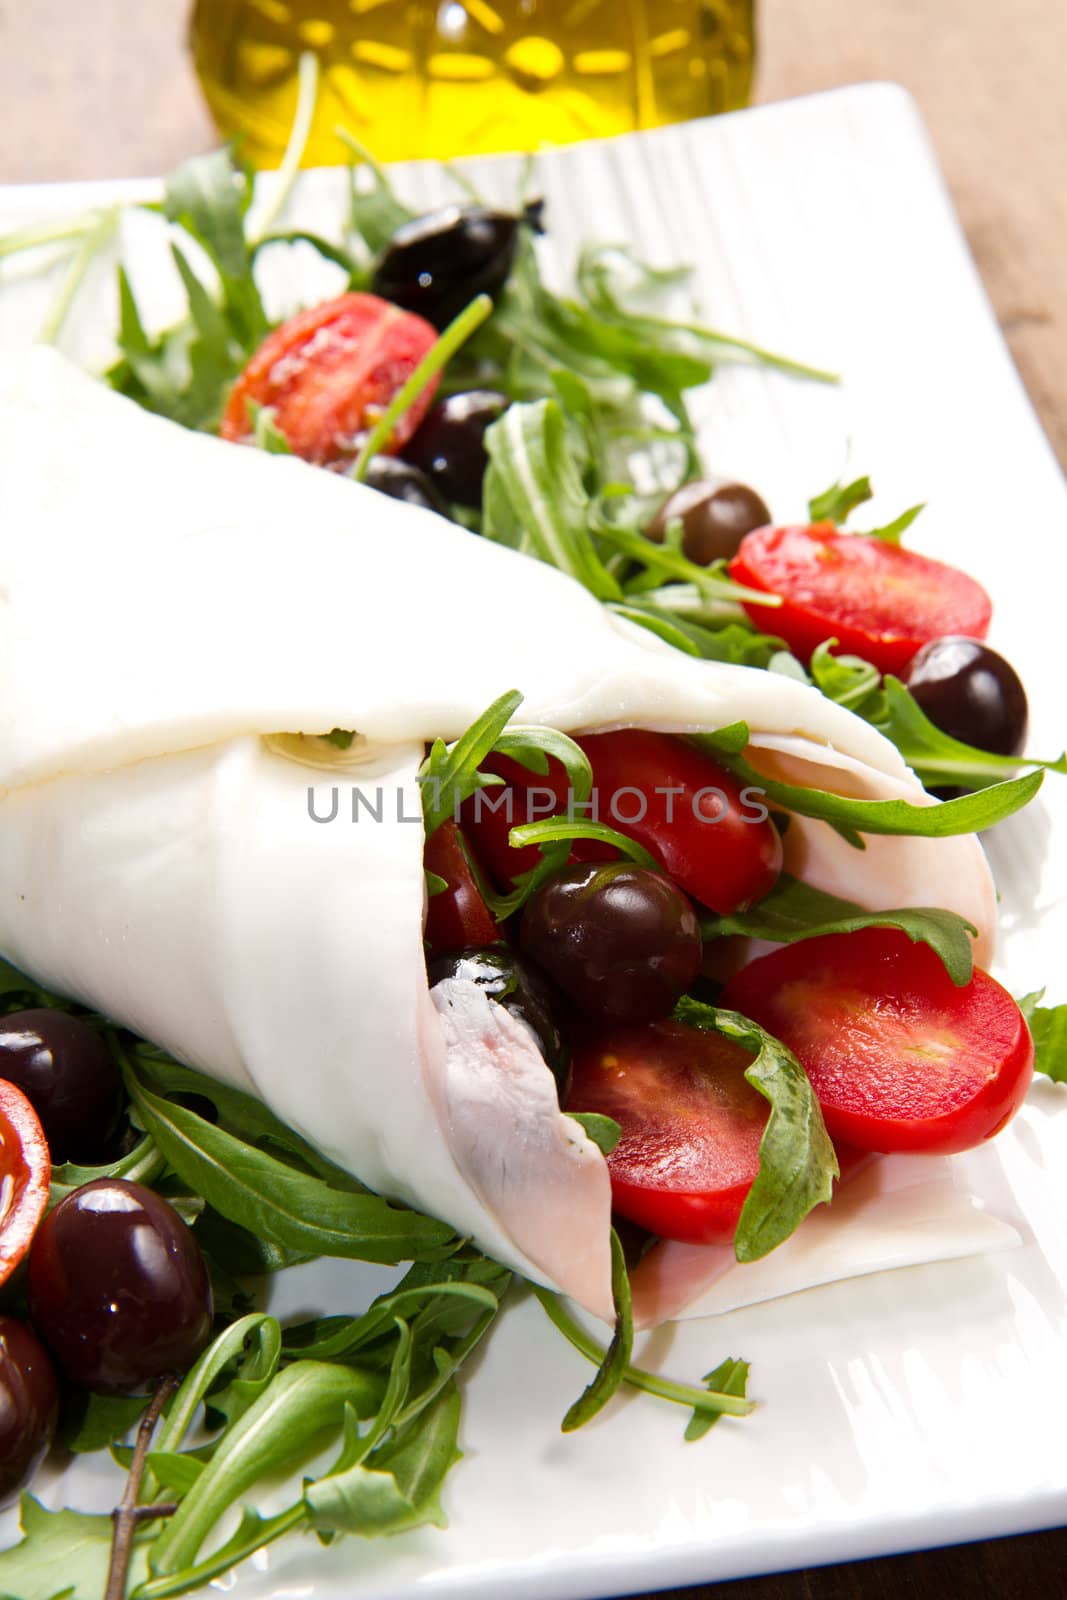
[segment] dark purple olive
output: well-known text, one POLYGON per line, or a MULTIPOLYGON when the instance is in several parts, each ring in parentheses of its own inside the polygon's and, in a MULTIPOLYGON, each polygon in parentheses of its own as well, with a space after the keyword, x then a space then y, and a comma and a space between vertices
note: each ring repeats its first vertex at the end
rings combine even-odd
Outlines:
POLYGON ((1003 657, 978 640, 950 635, 925 644, 911 660, 903 681, 929 720, 951 737, 982 750, 1006 756, 1020 754, 1025 742, 1028 717, 1027 697, 1017 673, 1003 657))
POLYGON ((123 1394, 143 1393, 166 1375, 187 1369, 206 1345, 212 1329, 212 1294, 204 1260, 191 1231, 167 1202, 143 1186, 120 1179, 100 1179, 80 1187, 60 1202, 39 1227, 29 1257, 29 1301, 32 1320, 67 1379, 88 1389, 123 1394))
POLYGON ((638 1022, 666 1016, 699 974, 703 947, 697 919, 689 900, 668 878, 649 869, 624 862, 572 864, 562 869, 532 896, 523 911, 520 926, 521 949, 551 977, 584 1015, 601 1020, 638 1022))
POLYGON ((505 284, 513 265, 521 225, 540 226, 540 206, 531 206, 520 216, 477 206, 451 205, 411 220, 396 231, 376 261, 370 287, 374 293, 425 318, 440 331, 480 293, 497 296, 505 284))
POLYGON ((39 1340, 28 1326, 7 1315, 0 1315, 0 1509, 12 1503, 24 1487, 28 1486, 52 1442, 58 1411, 58 1386, 51 1360, 39 1340))
POLYGON ((430 986, 452 977, 475 982, 493 1000, 527 1025, 556 1081, 560 1104, 565 1101, 570 1081, 569 1058, 556 1021, 563 1006, 561 999, 545 976, 503 943, 468 949, 432 962, 427 970, 430 986))
POLYGON ((646 530, 647 538, 663 543, 667 526, 672 520, 682 523, 682 550, 687 559, 705 567, 718 560, 730 560, 735 556, 745 535, 770 523, 772 515, 760 496, 743 484, 710 479, 693 481, 676 490, 664 503, 646 530))
POLYGON ((448 517, 448 507, 444 497, 419 467, 396 457, 377 455, 370 460, 364 481, 368 486, 390 497, 448 517))
POLYGON ((474 509, 481 509, 484 480, 488 459, 484 441, 486 430, 507 409, 509 402, 505 395, 491 390, 474 390, 450 395, 431 409, 405 448, 405 457, 430 478, 446 500, 474 509))
POLYGON ((99 1033, 79 1018, 60 1011, 41 1008, 14 1012, 0 1019, 0 1076, 18 1086, 34 1106, 47 1138, 53 1162, 75 1161, 84 1164, 100 1163, 112 1156, 123 1102, 121 1077, 109 1050, 99 1033))

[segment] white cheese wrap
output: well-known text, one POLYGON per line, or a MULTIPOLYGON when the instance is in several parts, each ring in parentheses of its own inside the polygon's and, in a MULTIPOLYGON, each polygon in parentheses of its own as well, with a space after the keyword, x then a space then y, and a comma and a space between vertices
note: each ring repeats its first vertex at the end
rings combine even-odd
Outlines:
MULTIPOLYGON (((202 1070, 251 1090, 332 1157, 376 1189, 449 1220, 495 1256, 609 1314, 608 1175, 600 1152, 556 1106, 551 1078, 525 1029, 462 983, 428 994, 422 951, 423 843, 415 778, 425 739, 456 737, 504 690, 524 692, 519 720, 576 732, 631 726, 686 732, 745 720, 754 732, 749 757, 763 769, 855 796, 924 798, 895 749, 864 722, 787 677, 692 660, 618 620, 562 574, 323 470, 187 432, 140 410, 44 349, 0 358, 0 952, 37 979, 108 1013, 202 1070), (336 728, 359 730, 348 757, 309 768, 312 743, 266 737, 336 728), (381 819, 351 820, 351 788, 382 796, 381 819)), ((993 884, 977 841, 879 838, 859 853, 824 825, 795 818, 786 836, 790 870, 872 908, 924 903, 955 909, 979 927, 978 959, 988 959, 994 934, 993 884)), ((834 1277, 886 1262, 875 1204, 836 1253, 834 1277)), ((946 1207, 938 1254, 965 1253, 996 1241, 977 1224, 946 1207)))

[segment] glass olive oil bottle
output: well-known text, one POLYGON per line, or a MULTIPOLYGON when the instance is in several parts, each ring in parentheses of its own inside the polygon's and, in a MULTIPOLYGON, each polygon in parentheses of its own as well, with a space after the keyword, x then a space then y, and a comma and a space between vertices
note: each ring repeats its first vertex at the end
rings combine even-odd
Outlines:
POLYGON ((753 0, 406 0, 195 0, 191 37, 196 68, 215 119, 225 135, 243 134, 243 153, 260 167, 278 164, 295 111, 297 61, 304 50, 316 52, 322 67, 321 89, 306 164, 338 163, 349 154, 332 131, 343 124, 382 160, 463 155, 540 147, 664 124, 740 107, 749 96, 753 56, 753 0))

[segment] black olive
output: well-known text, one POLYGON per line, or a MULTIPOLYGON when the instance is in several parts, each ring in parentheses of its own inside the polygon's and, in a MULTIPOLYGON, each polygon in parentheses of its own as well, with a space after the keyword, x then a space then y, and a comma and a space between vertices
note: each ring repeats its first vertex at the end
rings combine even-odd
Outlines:
POLYGON ((370 487, 395 499, 448 517, 448 507, 440 492, 419 467, 396 457, 376 455, 370 461, 363 481, 370 487))
POLYGON ((658 543, 663 543, 668 522, 680 521, 682 525, 682 551, 688 559, 704 567, 718 560, 730 560, 735 556, 745 535, 772 522, 770 511, 757 493, 745 485, 717 480, 695 480, 676 490, 664 503, 646 530, 647 537, 658 543))
POLYGON ((688 899, 668 877, 629 862, 569 864, 538 888, 523 909, 520 926, 521 951, 544 969, 585 1016, 602 1021, 647 1021, 666 1016, 697 978, 701 967, 702 945, 699 923, 688 899))
POLYGON ((904 677, 905 683, 929 720, 951 737, 982 750, 1006 756, 1020 754, 1025 741, 1028 716, 1027 698, 1019 676, 1005 659, 980 641, 962 636, 948 636, 926 643, 911 660, 904 677))
POLYGON ((547 978, 529 962, 521 959, 504 943, 485 947, 470 948, 432 962, 427 969, 430 987, 448 978, 462 978, 476 983, 496 1002, 529 1027, 556 1081, 559 1100, 562 1105, 571 1086, 568 1054, 555 1019, 562 1008, 562 1001, 547 978))
POLYGON ((405 448, 405 456, 430 479, 446 500, 474 509, 481 509, 483 484, 488 458, 484 442, 486 430, 507 408, 509 401, 505 395, 492 390, 473 390, 450 395, 431 409, 405 448))
POLYGON ((373 292, 404 308, 417 313, 441 330, 480 293, 497 296, 511 273, 521 224, 540 227, 540 209, 535 204, 520 216, 477 206, 452 205, 415 218, 399 227, 376 261, 371 283, 373 292))
POLYGON ((114 1158, 124 1095, 119 1071, 102 1036, 79 1017, 57 1010, 37 1008, 7 1014, 0 1022, 0 1077, 14 1083, 30 1100, 42 1124, 54 1164, 70 1161, 93 1164, 114 1158))

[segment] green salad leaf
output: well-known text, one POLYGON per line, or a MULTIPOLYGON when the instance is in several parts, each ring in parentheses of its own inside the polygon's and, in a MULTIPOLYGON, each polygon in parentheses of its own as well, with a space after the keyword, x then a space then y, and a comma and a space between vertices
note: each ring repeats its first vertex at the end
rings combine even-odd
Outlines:
POLYGON ((904 800, 860 800, 773 779, 762 774, 735 750, 740 724, 709 734, 692 736, 693 742, 713 755, 743 782, 759 789, 774 804, 799 815, 827 821, 858 848, 863 848, 862 834, 933 837, 948 837, 980 831, 1014 814, 1031 801, 1041 787, 1043 772, 1035 771, 935 805, 918 806, 904 800))
POLYGON ((756 1054, 744 1077, 771 1103, 770 1116, 761 1141, 759 1170, 740 1214, 734 1244, 736 1259, 743 1263, 760 1259, 786 1240, 816 1205, 830 1202, 839 1169, 835 1151, 825 1128, 819 1105, 803 1068, 786 1046, 741 1014, 713 1008, 685 996, 674 1010, 676 1018, 692 1027, 716 1031, 756 1054))
POLYGON ((1030 1028, 1035 1048, 1035 1070, 1057 1083, 1067 1084, 1067 1003, 1047 1008, 1040 1004, 1044 994, 1043 990, 1028 995, 1018 1002, 1030 1028))
POLYGON ((927 787, 956 786, 978 789, 999 785, 1006 775, 1016 773, 1022 768, 1040 768, 1067 775, 1067 752, 1052 760, 1002 756, 966 745, 940 730, 927 717, 903 683, 889 675, 884 681, 882 705, 863 712, 897 747, 906 760, 927 787))
POLYGON ((768 896, 750 910, 702 920, 701 929, 705 941, 736 934, 785 944, 830 934, 851 932, 868 927, 895 927, 906 933, 912 941, 926 943, 937 953, 953 982, 960 987, 970 981, 973 970, 973 940, 978 931, 957 914, 935 908, 907 908, 870 912, 783 873, 768 896))
POLYGON ((314 1174, 302 1172, 187 1109, 150 1092, 127 1067, 126 1084, 135 1109, 176 1173, 224 1217, 286 1250, 386 1263, 446 1254, 455 1246, 455 1232, 447 1225, 388 1202, 369 1192, 335 1188, 314 1174))
POLYGON ((561 1426, 563 1432, 575 1431, 601 1411, 622 1384, 629 1366, 634 1336, 629 1277, 622 1245, 614 1228, 611 1233, 612 1288, 615 1305, 615 1330, 595 1375, 587 1387, 566 1413, 561 1426))
POLYGON ((812 523, 829 522, 839 526, 845 524, 854 509, 874 498, 869 476, 863 476, 847 484, 836 483, 827 490, 811 499, 807 506, 812 523))
MULTIPOLYGON (((0 1596, 16 1600, 100 1600, 105 1591, 111 1555, 112 1525, 110 1516, 83 1513, 68 1509, 50 1511, 30 1494, 22 1495, 19 1512, 22 1541, 0 1553, 0 1596)), ((147 1573, 146 1545, 143 1541, 136 1544, 130 1570, 135 1586, 147 1573)))

